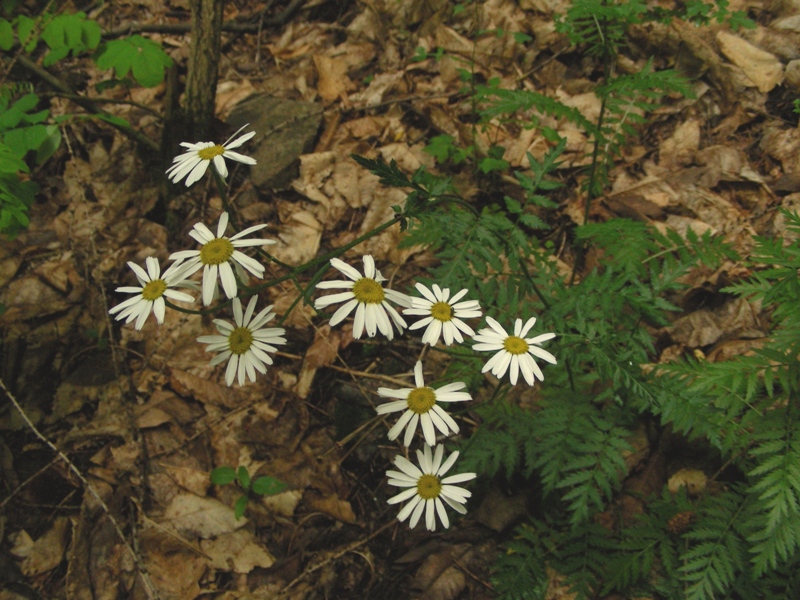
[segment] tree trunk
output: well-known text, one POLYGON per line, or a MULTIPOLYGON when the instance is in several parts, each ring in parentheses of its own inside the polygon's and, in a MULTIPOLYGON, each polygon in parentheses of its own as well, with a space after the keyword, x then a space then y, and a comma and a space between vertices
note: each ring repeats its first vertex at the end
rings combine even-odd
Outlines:
POLYGON ((220 53, 221 30, 224 0, 191 0, 192 27, 185 100, 185 108, 191 141, 206 141, 214 115, 215 99, 220 53))

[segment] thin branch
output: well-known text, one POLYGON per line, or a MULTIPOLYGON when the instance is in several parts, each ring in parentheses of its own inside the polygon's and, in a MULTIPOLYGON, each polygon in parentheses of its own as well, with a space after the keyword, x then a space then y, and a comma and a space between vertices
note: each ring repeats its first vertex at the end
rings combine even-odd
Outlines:
MULTIPOLYGON (((111 119, 112 115, 98 108, 92 99, 78 95, 64 82, 50 73, 23 54, 19 53, 17 57, 19 64, 42 80, 52 88, 63 94, 73 96, 72 101, 97 117, 111 119)), ((160 147, 157 143, 136 130, 114 122, 107 121, 112 126, 151 152, 160 152, 160 147)))
MULTIPOLYGON (((257 22, 252 22, 229 21, 222 24, 222 31, 230 33, 258 33, 263 27, 278 26, 285 24, 303 4, 305 0, 292 0, 281 13, 272 17, 261 19, 257 22)), ((133 23, 103 33, 103 39, 109 39, 139 33, 152 33, 183 34, 191 32, 191 23, 159 24, 145 24, 133 23)))
POLYGON ((22 418, 30 430, 62 460, 73 474, 78 478, 99 504, 114 527, 121 541, 132 557, 143 581, 149 598, 154 599, 159 597, 157 592, 142 561, 126 538, 119 524, 100 495, 70 459, 47 438, 43 435, 27 415, 15 397, 5 385, 4 381, 0 377, 0 387, 22 418))

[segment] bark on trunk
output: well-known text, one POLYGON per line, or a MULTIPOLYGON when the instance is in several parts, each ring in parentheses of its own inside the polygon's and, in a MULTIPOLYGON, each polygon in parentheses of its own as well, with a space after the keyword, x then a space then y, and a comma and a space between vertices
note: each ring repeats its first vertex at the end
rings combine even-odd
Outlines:
POLYGON ((191 0, 192 28, 185 101, 185 108, 192 141, 203 141, 207 139, 214 114, 215 99, 220 51, 221 30, 224 0, 191 0))

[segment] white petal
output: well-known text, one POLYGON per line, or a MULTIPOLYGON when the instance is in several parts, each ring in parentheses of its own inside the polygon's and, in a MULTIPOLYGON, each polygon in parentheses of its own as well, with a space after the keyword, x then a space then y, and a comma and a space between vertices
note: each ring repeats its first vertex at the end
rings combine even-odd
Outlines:
POLYGON ((346 276, 352 280, 357 281, 362 278, 362 275, 355 269, 341 260, 337 258, 333 258, 330 262, 332 266, 341 272, 346 276))
MULTIPOLYGON (((345 304, 338 309, 331 318, 329 322, 330 326, 335 326, 347 317, 353 309, 360 303, 354 297, 351 301, 345 304)), ((357 337, 355 334, 355 328, 354 331, 354 336, 357 340, 361 333, 359 330, 357 337)))
POLYGON ((423 366, 421 361, 417 361, 414 368, 414 375, 416 388, 421 388, 425 387, 424 381, 423 370, 423 366))

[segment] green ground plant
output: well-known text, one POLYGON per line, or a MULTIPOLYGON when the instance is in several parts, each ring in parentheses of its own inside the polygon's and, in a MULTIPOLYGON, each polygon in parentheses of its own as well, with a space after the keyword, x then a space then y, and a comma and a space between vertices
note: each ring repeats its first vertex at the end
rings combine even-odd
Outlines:
MULTIPOLYGON (((116 77, 98 84, 98 91, 117 85, 153 87, 163 82, 165 69, 173 63, 159 45, 138 35, 103 41, 101 26, 82 12, 60 14, 45 12, 33 18, 22 13, 14 14, 17 8, 14 2, 4 4, 5 18, 0 18, 0 50, 10 54, 21 53, 26 56, 37 56, 43 52, 41 62, 44 67, 51 67, 70 58, 76 59, 91 58, 100 70, 114 70, 116 77)), ((41 98, 32 82, 21 79, 17 81, 4 81, 0 87, 0 233, 12 238, 29 225, 27 212, 39 188, 30 179, 31 169, 43 165, 59 148, 61 141, 60 125, 71 120, 85 118, 97 118, 125 131, 130 131, 132 126, 124 120, 98 110, 88 114, 77 114, 52 117, 46 101, 41 98)))
MULTIPOLYGON (((787 598, 800 596, 798 570, 800 530, 800 463, 799 386, 800 216, 784 213, 791 239, 757 239, 751 262, 755 276, 722 292, 759 301, 772 312, 770 337, 750 355, 719 364, 691 358, 657 368, 643 369, 656 356, 652 331, 669 323, 684 276, 699 266, 714 269, 726 260, 741 260, 733 249, 712 235, 661 233, 641 223, 625 219, 579 225, 571 234, 576 248, 602 253, 602 264, 575 278, 559 273, 547 242, 538 240, 556 206, 548 196, 561 185, 552 179, 565 145, 553 130, 541 129, 552 145, 541 161, 529 155, 530 173, 514 172, 524 191, 524 201, 508 198, 465 204, 449 179, 421 170, 408 178, 393 164, 359 160, 387 185, 413 188, 406 205, 395 209, 409 232, 405 245, 427 245, 439 260, 429 271, 430 281, 446 287, 474 289, 486 308, 506 317, 536 314, 544 330, 558 332, 558 367, 550 367, 533 403, 522 404, 501 382, 476 410, 483 421, 463 444, 462 467, 485 477, 535 485, 539 512, 518 528, 497 559, 492 583, 499 598, 545 598, 549 567, 561 574, 578 598, 595 598, 612 593, 695 600, 722 598, 787 598), (634 521, 609 528, 596 524, 596 516, 612 509, 619 493, 635 431, 654 419, 659 430, 673 430, 702 443, 721 465, 726 481, 698 498, 667 491, 646 500, 645 512, 634 521)), ((639 73, 615 76, 615 58, 626 39, 626 28, 645 19, 687 18, 701 24, 713 19, 736 27, 753 25, 740 13, 729 12, 726 4, 690 3, 682 13, 656 13, 641 3, 578 0, 558 25, 574 44, 596 58, 605 76, 594 90, 602 102, 599 119, 591 122, 576 110, 537 92, 501 89, 493 82, 474 89, 483 121, 515 119, 539 127, 542 115, 567 120, 581 127, 592 143, 591 162, 581 181, 589 202, 608 186, 608 173, 628 139, 647 123, 646 115, 664 94, 692 95, 689 85, 673 71, 655 71, 651 60, 639 73)), ((459 148, 451 136, 433 138, 426 151, 443 164, 458 165, 469 159, 475 148, 459 148)), ((448 375, 458 378, 480 371, 480 359, 462 351, 444 350, 454 357, 448 375)))
POLYGON ((243 516, 247 508, 251 495, 266 497, 279 494, 287 488, 286 484, 271 476, 261 476, 253 480, 246 467, 240 465, 237 469, 227 466, 215 468, 210 475, 211 483, 222 486, 236 484, 243 492, 234 505, 234 515, 237 520, 243 516))

